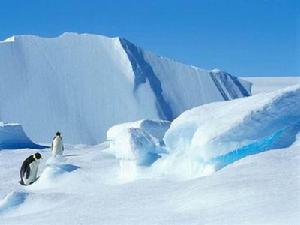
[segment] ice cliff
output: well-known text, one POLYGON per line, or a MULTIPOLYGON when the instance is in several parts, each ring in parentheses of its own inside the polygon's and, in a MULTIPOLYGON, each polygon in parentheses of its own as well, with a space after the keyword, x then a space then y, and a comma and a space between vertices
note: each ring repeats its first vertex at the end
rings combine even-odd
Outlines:
POLYGON ((0 42, 0 74, 2 81, 0 85, 0 120, 5 121, 12 121, 23 125, 25 131, 33 141, 42 142, 50 142, 53 135, 57 130, 62 132, 66 143, 75 143, 96 144, 105 139, 106 131, 112 126, 116 124, 143 119, 161 119, 171 121, 186 110, 196 106, 217 101, 229 100, 250 95, 250 83, 241 80, 227 73, 216 70, 210 71, 187 65, 165 58, 157 56, 136 46, 127 40, 120 38, 110 38, 98 35, 66 33, 56 38, 45 38, 28 35, 15 36, 4 41, 0 42))

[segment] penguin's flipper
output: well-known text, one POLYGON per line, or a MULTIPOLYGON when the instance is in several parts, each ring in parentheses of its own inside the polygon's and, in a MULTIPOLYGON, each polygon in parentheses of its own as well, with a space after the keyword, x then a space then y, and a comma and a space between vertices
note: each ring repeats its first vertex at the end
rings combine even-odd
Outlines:
POLYGON ((29 178, 30 172, 30 166, 28 165, 25 170, 26 178, 27 180, 29 178))

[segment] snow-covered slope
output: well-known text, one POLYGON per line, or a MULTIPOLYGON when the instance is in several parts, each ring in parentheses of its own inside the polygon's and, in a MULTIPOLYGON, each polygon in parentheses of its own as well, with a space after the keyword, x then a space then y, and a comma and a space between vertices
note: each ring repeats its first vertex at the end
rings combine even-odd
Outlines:
POLYGON ((249 155, 272 149, 289 147, 295 140, 297 134, 300 130, 300 86, 294 86, 284 89, 269 93, 264 93, 241 99, 237 99, 230 102, 221 102, 208 104, 189 110, 182 114, 172 122, 170 129, 166 133, 164 139, 166 149, 171 153, 163 159, 158 161, 156 165, 159 171, 163 171, 176 174, 185 177, 195 177, 203 175, 221 168, 238 160, 249 155))
POLYGON ((38 145, 34 143, 28 138, 23 129, 21 125, 17 124, 5 124, 2 122, 0 122, 0 150, 3 149, 10 149, 31 148, 43 148, 43 146, 38 145))
POLYGON ((16 36, 0 42, 0 76, 2 81, 0 85, 0 120, 5 121, 12 121, 22 124, 26 133, 36 142, 49 142, 53 134, 58 130, 62 131, 66 142, 94 144, 105 139, 106 130, 115 124, 147 118, 152 119, 164 119, 171 120, 187 109, 206 103, 231 99, 250 95, 250 84, 218 70, 208 71, 156 56, 137 47, 124 39, 107 37, 96 35, 66 33, 56 38, 42 38, 35 36, 16 36))

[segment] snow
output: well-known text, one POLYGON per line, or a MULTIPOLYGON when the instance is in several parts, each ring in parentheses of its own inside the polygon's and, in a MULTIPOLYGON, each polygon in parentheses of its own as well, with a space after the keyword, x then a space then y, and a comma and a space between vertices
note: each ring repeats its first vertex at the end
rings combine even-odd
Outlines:
POLYGON ((276 90, 290 86, 298 84, 300 84, 300 77, 294 76, 296 77, 241 77, 242 79, 250 82, 253 83, 252 90, 252 94, 255 94, 263 92, 268 92, 276 90))
POLYGON ((221 102, 205 105, 186 111, 173 121, 170 128, 165 134, 164 141, 166 145, 166 149, 170 154, 160 160, 154 165, 158 171, 174 174, 184 178, 192 178, 209 174, 230 164, 239 159, 250 155, 276 148, 282 148, 290 146, 295 140, 296 135, 300 129, 300 85, 268 93, 259 94, 246 98, 238 99, 228 102, 221 102))
POLYGON ((216 73, 223 72, 220 70, 221 69, 215 68, 211 70, 211 72, 216 73))
POLYGON ((2 121, 12 121, 21 124, 28 135, 36 143, 48 143, 55 132, 59 130, 63 134, 65 143, 80 144, 96 144, 105 140, 107 130, 114 125, 130 121, 135 121, 143 119, 162 119, 172 120, 185 110, 202 104, 245 96, 245 93, 240 92, 239 88, 244 85, 248 95, 250 91, 245 82, 228 75, 216 74, 212 75, 213 72, 182 64, 150 53, 121 38, 109 38, 101 35, 67 33, 55 38, 46 38, 30 35, 18 35, 0 43, 0 70, 1 78, 6 81, 0 83, 0 113, 2 121), (220 92, 229 93, 234 93, 234 97, 225 95, 220 92), (229 86, 223 85, 224 78, 229 82, 229 86), (234 84, 229 80, 234 80, 234 84))
POLYGON ((166 58, 158 58, 153 54, 145 51, 144 56, 147 61, 151 65, 154 72, 157 76, 161 83, 161 86, 166 100, 172 109, 175 118, 186 110, 204 104, 219 101, 229 100, 250 95, 251 91, 251 87, 250 83, 237 79, 229 74, 221 71, 208 71, 193 66, 189 66, 166 58), (239 88, 239 86, 245 89, 243 93, 239 88), (231 95, 227 93, 233 93, 231 95))
POLYGON ((0 43, 10 42, 14 42, 15 40, 15 36, 11 36, 13 37, 10 37, 4 40, 5 41, 0 41, 0 43))
MULTIPOLYGON (((93 146, 75 145, 65 145, 64 157, 52 158, 50 149, 32 149, 4 150, 0 151, 0 220, 3 225, 28 225, 37 224, 41 225, 64 224, 126 224, 149 224, 166 225, 198 224, 217 225, 223 224, 252 225, 270 224, 274 225, 297 224, 300 219, 300 155, 299 151, 300 145, 299 127, 293 125, 290 119, 299 114, 299 85, 270 93, 264 93, 250 97, 226 102, 213 103, 195 108, 182 114, 179 118, 174 120, 163 141, 162 138, 170 122, 145 120, 117 125, 109 130, 108 137, 111 142, 93 146), (172 163, 172 156, 178 149, 176 145, 173 152, 164 155, 150 166, 136 166, 136 161, 116 156, 114 151, 124 151, 122 143, 114 145, 125 132, 134 129, 145 132, 158 140, 162 147, 165 142, 164 150, 170 150, 171 144, 182 144, 179 137, 192 141, 188 145, 201 143, 201 139, 196 139, 196 130, 207 126, 206 140, 218 141, 222 142, 210 157, 214 157, 227 152, 230 148, 222 148, 222 145, 233 146, 247 138, 255 136, 253 130, 257 130, 256 142, 262 136, 281 127, 280 119, 285 118, 285 127, 289 127, 285 132, 283 138, 269 146, 271 151, 261 151, 242 157, 211 173, 207 172, 206 176, 195 176, 191 179, 180 179, 157 165, 167 159, 172 163), (19 186, 19 169, 24 159, 37 151, 41 152, 42 158, 38 181, 30 186, 19 186), (264 125, 269 129, 263 130, 264 125), (191 130, 193 123, 195 129, 191 130)), ((179 163, 187 159, 181 155, 172 169, 185 176, 186 174, 179 163)), ((140 136, 127 136, 123 141, 140 140, 140 136)), ((143 149, 144 145, 134 146, 143 149)), ((191 149, 185 148, 186 153, 191 149)), ((129 150, 140 150, 135 148, 129 150)))
POLYGON ((120 178, 124 181, 130 181, 136 179, 138 175, 139 171, 139 166, 150 166, 165 153, 163 138, 165 133, 170 126, 170 122, 166 121, 140 120, 142 121, 121 124, 114 126, 108 130, 107 135, 107 139, 110 143, 110 147, 108 148, 107 152, 112 154, 119 160, 120 168, 120 178))
POLYGON ((104 151, 102 146, 87 147, 77 146, 66 146, 66 157, 57 162, 49 162, 50 152, 45 149, 40 151, 43 157, 41 168, 41 176, 37 183, 27 187, 21 186, 17 183, 19 166, 24 158, 36 150, 0 151, 0 176, 2 180, 0 187, 0 214, 1 224, 10 225, 28 225, 37 224, 41 225, 64 224, 126 224, 154 224, 161 225, 170 224, 174 225, 179 224, 202 224, 215 225, 226 224, 253 225, 270 224, 274 225, 297 224, 300 218, 300 182, 299 170, 300 156, 299 152, 300 142, 299 134, 296 142, 288 148, 270 151, 247 157, 222 169, 213 175, 192 180, 176 180, 168 176, 135 180, 129 183, 118 183, 119 167, 118 160, 104 151), (56 164, 76 166, 76 170, 55 169, 56 164))
POLYGON ((300 220, 300 89, 299 85, 278 89, 295 83, 297 78, 278 79, 262 78, 252 79, 255 96, 241 98, 250 95, 251 83, 216 69, 209 71, 186 65, 149 53, 122 38, 109 38, 98 35, 66 33, 56 38, 42 38, 34 36, 16 36, 0 43, 0 73, 4 81, 0 85, 0 116, 1 121, 14 121, 9 124, 0 122, 0 143, 4 143, 6 147, 0 151, 0 224, 11 225, 95 224, 117 225, 146 224, 167 225, 198 224, 215 225, 225 224, 236 225, 275 225, 298 224, 300 220), (37 152, 42 154, 38 180, 30 186, 19 185, 19 170, 24 159, 37 152), (53 158, 50 149, 42 148, 30 140, 50 143, 52 135, 58 130, 63 132, 65 146, 64 155, 53 158), (91 145, 106 139, 107 141, 97 145, 91 145))
POLYGON ((14 123, 6 123, 0 122, 0 150, 2 149, 6 149, 27 148, 43 148, 43 146, 38 145, 34 143, 28 138, 23 129, 21 125, 14 123))

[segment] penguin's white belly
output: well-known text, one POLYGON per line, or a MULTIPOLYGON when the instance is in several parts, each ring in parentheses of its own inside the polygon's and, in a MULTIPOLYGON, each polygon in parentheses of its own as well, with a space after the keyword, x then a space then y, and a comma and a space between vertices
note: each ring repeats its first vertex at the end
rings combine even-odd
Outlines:
POLYGON ((30 169, 30 173, 28 179, 26 177, 26 172, 23 178, 24 184, 28 185, 36 181, 38 172, 38 163, 39 162, 35 161, 33 162, 29 165, 30 169))
POLYGON ((63 146, 62 141, 58 139, 59 140, 55 139, 53 142, 53 154, 54 156, 58 155, 62 155, 63 153, 63 146))

